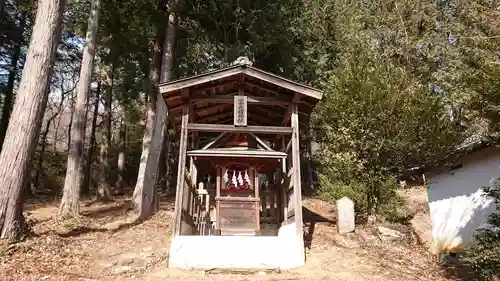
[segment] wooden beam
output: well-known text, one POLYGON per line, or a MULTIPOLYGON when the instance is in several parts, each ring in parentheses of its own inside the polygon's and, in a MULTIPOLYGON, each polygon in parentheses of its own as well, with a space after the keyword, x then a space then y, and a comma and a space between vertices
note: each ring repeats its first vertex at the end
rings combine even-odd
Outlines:
POLYGON ((174 217, 173 236, 180 236, 181 224, 181 219, 183 207, 184 188, 185 167, 187 149, 188 135, 188 128, 187 128, 189 117, 189 108, 188 104, 185 104, 183 110, 180 141, 178 167, 178 171, 176 193, 176 198, 174 212, 174 217))
POLYGON ((188 102, 189 101, 190 93, 188 89, 185 88, 181 90, 181 97, 184 102, 188 102))
POLYGON ((295 82, 267 72, 248 66, 235 66, 222 69, 188 78, 182 79, 167 83, 159 84, 160 93, 167 95, 174 93, 178 90, 212 82, 240 74, 246 75, 289 90, 300 93, 303 95, 309 96, 318 100, 322 98, 322 92, 309 86, 301 84, 295 82))
POLYGON ((213 115, 209 115, 198 119, 198 123, 220 123, 221 120, 227 120, 225 119, 232 120, 233 120, 233 112, 231 111, 229 112, 227 112, 213 115))
MULTIPOLYGON (((292 155, 293 179, 293 195, 295 218, 296 231, 296 235, 297 243, 300 243, 301 249, 303 246, 303 229, 302 206, 301 179, 300 156, 299 133, 298 106, 295 103, 292 107, 291 126, 293 130, 292 137, 292 150, 291 157, 292 155)), ((302 257, 300 258, 305 259, 304 255, 302 257)), ((304 251, 301 251, 302 255, 304 251)))
POLYGON ((239 88, 239 89, 243 90, 244 83, 245 81, 245 76, 242 72, 239 76, 239 82, 238 80, 239 88))
POLYGON ((163 98, 166 102, 178 99, 181 99, 181 96, 179 95, 175 95, 169 96, 167 97, 162 95, 163 98))
MULTIPOLYGON (((205 124, 216 124, 231 125, 233 121, 233 116, 231 115, 218 115, 218 114, 211 117, 204 118, 202 119, 198 119, 200 123, 205 124)), ((250 126, 261 126, 262 124, 271 125, 273 124, 268 121, 264 122, 263 121, 261 117, 259 120, 256 120, 256 116, 254 113, 253 115, 249 115, 248 124, 250 126)), ((272 136, 266 137, 261 136, 261 139, 274 140, 275 137, 279 137, 280 135, 279 133, 278 136, 270 137, 272 136)), ((180 121, 178 118, 174 120, 179 124, 176 126, 180 126, 180 121)), ((301 126, 305 128, 306 124, 302 122, 300 122, 301 126)), ((275 122, 276 125, 279 122, 275 122)), ((216 132, 221 132, 219 131, 213 131, 216 132)), ((278 140, 278 138, 275 139, 278 140)))
POLYGON ((242 69, 239 67, 232 67, 234 68, 223 69, 207 74, 203 74, 196 76, 178 80, 172 82, 159 85, 160 92, 163 94, 168 95, 173 92, 177 90, 187 88, 201 84, 207 83, 229 77, 237 74, 242 73, 242 69))
POLYGON ((225 104, 220 104, 216 105, 212 105, 206 106, 199 108, 195 108, 196 112, 197 113, 198 113, 201 118, 203 115, 201 113, 208 111, 210 112, 215 109, 216 111, 220 109, 232 109, 232 106, 225 104))
MULTIPOLYGON (((217 171, 216 180, 216 197, 220 197, 221 192, 222 176, 222 167, 218 166, 217 168, 216 166, 217 171)), ((216 230, 218 231, 220 228, 220 201, 217 201, 216 199, 216 230)))
POLYGON ((224 150, 199 150, 189 151, 187 154, 194 157, 228 157, 235 158, 233 157, 240 158, 259 158, 280 159, 286 157, 286 153, 281 152, 277 151, 255 150, 235 150, 231 151, 230 149, 224 150))
POLYGON ((210 142, 201 149, 204 150, 205 150, 209 148, 223 137, 228 133, 226 132, 222 132, 224 133, 220 133, 214 140, 210 142))
MULTIPOLYGON (((286 221, 287 217, 288 210, 287 193, 287 188, 285 187, 286 181, 286 173, 287 165, 286 161, 290 160, 284 157, 281 161, 279 171, 280 169, 280 187, 281 185, 280 191, 281 189, 282 206, 281 210, 282 214, 283 223, 286 221)), ((285 144, 285 140, 284 136, 282 136, 281 141, 281 150, 283 151, 285 144)))
MULTIPOLYGON (((226 125, 232 124, 234 119, 232 115, 226 116, 228 115, 220 115, 222 116, 218 116, 219 117, 215 119, 213 118, 207 119, 203 119, 203 123, 206 124, 210 123, 211 124, 228 124, 226 125)), ((213 116, 216 117, 218 117, 217 116, 213 116)), ((200 120, 202 120, 201 118, 200 120)))
MULTIPOLYGON (((284 105, 288 106, 293 102, 289 101, 273 98, 259 97, 251 96, 247 94, 248 95, 247 100, 248 104, 268 105, 284 105)), ((200 98, 194 98, 190 100, 194 103, 220 103, 233 104, 234 100, 233 96, 217 95, 213 96, 200 98)))
POLYGON ((288 152, 290 149, 292 145, 292 143, 293 137, 292 137, 286 146, 285 151, 286 152, 288 152))
MULTIPOLYGON (((198 173, 196 165, 194 159, 190 156, 190 161, 189 165, 190 165, 189 171, 190 175, 190 179, 193 186, 192 185, 193 190, 197 190, 197 175, 198 173)), ((199 142, 198 137, 199 133, 197 132, 193 132, 190 145, 191 149, 197 149, 199 145, 199 142)), ((194 114, 189 114, 189 121, 190 123, 194 123, 198 120, 196 120, 196 115, 194 114)), ((194 211, 195 198, 192 195, 190 210, 194 211)), ((194 113, 193 109, 193 105, 189 102, 188 101, 189 107, 189 111, 190 113, 194 113)), ((190 214, 193 215, 193 213, 190 214)))
POLYGON ((191 123, 187 125, 188 130, 193 131, 216 132, 225 132, 246 133, 250 133, 273 134, 291 134, 293 130, 291 127, 267 126, 255 126, 237 127, 233 125, 211 124, 207 124, 191 123))
POLYGON ((213 85, 208 85, 199 89, 192 91, 192 96, 204 96, 208 94, 212 94, 214 91, 217 92, 219 88, 230 87, 234 84, 237 84, 238 82, 239 81, 229 80, 231 81, 226 81, 222 83, 213 85))
POLYGON ((222 201, 239 202, 257 202, 261 200, 259 198, 249 197, 222 197, 218 196, 220 197, 215 197, 215 200, 222 201))
POLYGON ((276 75, 259 70, 255 68, 247 67, 241 71, 247 75, 266 82, 270 83, 303 95, 309 96, 321 101, 323 93, 320 91, 308 86, 300 84, 290 80, 280 77, 276 75))
POLYGON ((249 85, 250 87, 254 87, 259 89, 260 90, 267 92, 273 95, 285 95, 284 93, 280 93, 277 91, 269 88, 262 85, 257 84, 247 80, 246 82, 245 80, 245 84, 249 85))
POLYGON ((265 149, 269 151, 275 151, 269 147, 266 143, 257 136, 255 134, 251 133, 248 133, 253 137, 254 137, 257 142, 265 149))
MULTIPOLYGON (((220 104, 216 105, 210 105, 199 108, 196 108, 196 112, 199 112, 204 110, 208 110, 214 108, 223 108, 228 107, 227 104, 220 104)), ((177 111, 182 110, 182 104, 171 109, 172 112, 176 112, 177 111)))
POLYGON ((170 109, 170 112, 175 112, 183 109, 184 104, 180 104, 180 105, 173 107, 170 109))
POLYGON ((290 121, 292 114, 292 109, 294 106, 298 106, 295 104, 289 106, 281 123, 281 127, 282 126, 288 125, 286 124, 290 121))
POLYGON ((260 232, 260 195, 259 193, 260 189, 259 182, 259 178, 257 172, 257 171, 254 167, 252 175, 255 181, 254 189, 255 193, 255 198, 259 199, 259 201, 255 202, 256 223, 256 231, 259 232, 260 232))
POLYGON ((232 104, 233 102, 233 97, 239 94, 237 93, 239 92, 232 92, 225 95, 223 94, 210 95, 201 97, 195 97, 191 99, 191 102, 196 105, 202 103, 207 103, 214 104, 212 103, 227 104, 232 104))

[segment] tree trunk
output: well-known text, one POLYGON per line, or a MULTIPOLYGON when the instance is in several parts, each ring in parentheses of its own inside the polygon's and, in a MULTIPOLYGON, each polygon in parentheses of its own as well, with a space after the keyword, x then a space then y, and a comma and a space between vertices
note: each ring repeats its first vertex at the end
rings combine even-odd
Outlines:
POLYGON ((71 134, 74 122, 75 102, 75 97, 74 93, 71 93, 70 110, 71 113, 69 123, 67 129, 67 151, 69 157, 72 141, 72 136, 71 134))
POLYGON ((101 81, 99 81, 97 87, 94 105, 90 137, 90 145, 86 163, 86 170, 82 187, 81 194, 88 197, 90 194, 90 180, 91 176, 92 160, 95 149, 96 143, 95 135, 96 131, 97 124, 97 120, 99 108, 100 98, 101 85, 101 81))
POLYGON ((168 159, 169 155, 168 152, 169 146, 168 148, 169 143, 168 128, 168 122, 166 125, 165 132, 165 136, 160 156, 158 172, 158 185, 161 190, 166 193, 168 192, 168 182, 167 178, 168 170, 168 159))
POLYGON ((58 133, 60 126, 61 121, 61 117, 60 115, 56 123, 54 131, 54 140, 52 146, 54 151, 57 151, 58 137, 58 133))
MULTIPOLYGON (((162 71, 160 79, 161 82, 167 82, 171 80, 174 58, 174 48, 176 35, 177 21, 177 16, 172 11, 168 18, 168 22, 164 47, 162 67, 162 71)), ((161 189, 168 194, 172 193, 171 192, 171 187, 169 179, 170 165, 170 155, 169 151, 170 145, 170 140, 168 132, 168 121, 165 125, 165 135, 163 143, 163 146, 159 168, 159 174, 161 177, 161 189)), ((168 118, 168 111, 167 113, 167 120, 168 118)))
POLYGON ((124 114, 120 125, 119 142, 119 150, 117 167, 118 171, 118 176, 117 181, 115 187, 116 193, 122 194, 126 187, 127 189, 127 184, 123 178, 124 174, 126 157, 125 153, 126 147, 127 134, 126 117, 126 109, 124 109, 125 113, 124 114))
MULTIPOLYGON (((158 86, 161 74, 162 56, 162 49, 165 37, 165 29, 159 29, 153 45, 152 56, 153 59, 150 74, 151 83, 147 83, 147 92, 149 96, 147 104, 147 111, 146 124, 142 147, 141 162, 139 168, 137 182, 134 190, 133 199, 135 207, 138 212, 140 219, 145 219, 149 217, 153 214, 157 207, 156 194, 157 178, 160 156, 163 144, 166 120, 166 108, 165 103, 161 100, 161 96, 158 92, 158 86)), ((165 10, 165 1, 161 0, 157 2, 157 10, 165 10)))
POLYGON ((52 72, 55 54, 60 36, 64 9, 66 5, 66 0, 39 0, 36 17, 28 50, 26 61, 12 113, 14 117, 10 120, 0 157, 0 204, 0 238, 11 240, 21 238, 26 225, 22 212, 23 206, 23 199, 22 192, 28 181, 29 173, 41 126, 43 115, 46 107, 48 94, 48 86, 52 72))
POLYGON ((107 74, 107 83, 106 81, 104 116, 101 140, 100 163, 100 180, 98 188, 97 196, 97 200, 108 201, 112 199, 110 187, 108 183, 109 164, 108 161, 108 150, 110 145, 111 135, 111 125, 112 111, 111 113, 113 85, 114 67, 113 65, 111 72, 110 70, 107 74))
POLYGON ((99 12, 100 0, 92 0, 92 5, 88 21, 88 28, 80 72, 80 76, 77 87, 75 110, 72 115, 74 120, 71 126, 71 139, 67 165, 67 169, 63 193, 59 211, 59 216, 76 216, 79 212, 79 199, 80 193, 82 165, 82 157, 84 150, 84 144, 86 117, 88 94, 91 81, 96 47, 96 43, 99 12))
POLYGON ((16 40, 11 59, 10 68, 4 100, 2 109, 2 113, 0 121, 0 150, 1 152, 8 125, 11 114, 12 106, 14 99, 14 88, 15 80, 18 70, 18 64, 21 53, 21 47, 25 25, 26 22, 24 13, 20 15, 20 24, 16 36, 16 40))
POLYGON ((171 80, 173 66, 174 60, 174 51, 176 36, 177 21, 178 21, 177 17, 172 11, 168 18, 168 23, 166 31, 166 35, 164 45, 163 56, 162 61, 160 82, 167 82, 171 80))

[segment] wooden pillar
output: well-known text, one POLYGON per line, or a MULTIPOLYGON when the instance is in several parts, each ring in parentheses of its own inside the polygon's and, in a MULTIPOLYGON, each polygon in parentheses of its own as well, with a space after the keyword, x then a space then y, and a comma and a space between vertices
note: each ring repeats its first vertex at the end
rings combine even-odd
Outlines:
MULTIPOLYGON (((257 168, 253 167, 252 170, 253 170, 254 186, 255 195, 255 199, 260 199, 260 190, 259 181, 258 172, 257 168)), ((260 232, 260 200, 256 201, 255 200, 256 219, 256 234, 259 234, 260 232)), ((263 207, 263 211, 265 212, 265 207, 263 207)))
MULTIPOLYGON (((281 159, 280 167, 281 171, 282 179, 281 183, 282 199, 282 208, 281 208, 283 215, 283 221, 286 221, 288 218, 288 204, 287 197, 288 187, 287 180, 288 176, 287 165, 286 160, 287 162, 287 157, 281 159)), ((282 136, 281 141, 281 150, 286 153, 286 144, 284 136, 282 136)))
MULTIPOLYGON (((295 102, 292 106, 291 126, 293 130, 292 137, 292 151, 293 179, 294 197, 293 195, 294 205, 297 242, 303 246, 303 230, 302 207, 301 180, 300 157, 299 134, 298 106, 295 102)), ((302 255, 304 255, 303 249, 301 248, 302 255)))
MULTIPOLYGON (((195 194, 197 192, 195 192, 197 188, 197 175, 198 173, 197 168, 194 161, 194 157, 190 156, 189 168, 189 172, 191 184, 190 189, 191 189, 189 202, 190 202, 189 207, 189 212, 191 216, 195 216, 195 208, 197 197, 195 194)), ((190 144, 190 149, 195 149, 197 145, 197 134, 193 133, 190 144)))
MULTIPOLYGON (((216 167, 217 172, 216 183, 216 198, 220 197, 222 181, 222 167, 218 166, 219 167, 216 167)), ((220 228, 220 200, 217 200, 216 203, 216 226, 217 232, 220 228)))
MULTIPOLYGON (((197 186, 197 182, 198 172, 197 167, 194 161, 194 159, 192 156, 190 159, 190 173, 192 182, 195 187, 197 186)), ((198 136, 199 135, 195 133, 193 136, 191 147, 191 149, 197 149, 199 141, 198 136)))
POLYGON ((285 220, 284 215, 284 209, 285 201, 284 203, 285 195, 285 191, 283 182, 283 173, 282 169, 284 160, 284 158, 281 158, 280 161, 279 166, 276 170, 275 185, 277 188, 278 192, 277 201, 278 199, 277 207, 279 213, 277 217, 278 219, 278 223, 279 223, 285 220))
MULTIPOLYGON (((196 190, 197 182, 197 168, 194 162, 194 158, 190 156, 190 164, 189 162, 190 170, 189 168, 191 180, 194 187, 196 190)), ((190 144, 190 149, 196 149, 198 145, 198 132, 193 132, 191 137, 190 144)), ((189 122, 194 123, 196 122, 195 118, 195 114, 190 114, 188 118, 189 122)), ((189 103, 188 107, 190 112, 193 112, 193 108, 192 103, 189 103)))
POLYGON ((189 108, 186 103, 183 107, 183 113, 182 117, 179 150, 178 171, 177 175, 176 194, 176 199, 175 204, 174 215, 173 236, 180 236, 181 220, 183 208, 184 194, 184 190, 186 162, 187 143, 188 137, 188 131, 187 127, 189 115, 189 108))

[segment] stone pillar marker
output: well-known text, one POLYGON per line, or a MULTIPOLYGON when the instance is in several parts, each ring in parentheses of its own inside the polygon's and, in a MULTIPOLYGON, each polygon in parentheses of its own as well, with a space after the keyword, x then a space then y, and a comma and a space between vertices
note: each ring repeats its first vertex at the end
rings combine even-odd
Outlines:
POLYGON ((338 233, 343 234, 353 232, 355 228, 355 218, 354 203, 349 197, 344 197, 336 201, 337 221, 337 229, 338 233))

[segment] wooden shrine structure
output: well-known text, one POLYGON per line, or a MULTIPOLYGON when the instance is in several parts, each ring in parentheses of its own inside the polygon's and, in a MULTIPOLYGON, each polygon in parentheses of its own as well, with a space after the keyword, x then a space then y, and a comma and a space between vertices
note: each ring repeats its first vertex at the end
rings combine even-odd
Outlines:
POLYGON ((238 64, 226 68, 179 80, 161 84, 159 88, 169 111, 169 115, 180 135, 179 160, 173 230, 169 266, 186 268, 259 267, 289 268, 302 265, 304 261, 299 138, 299 128, 308 129, 309 116, 317 102, 322 98, 322 92, 312 88, 263 71, 246 64, 238 64))

